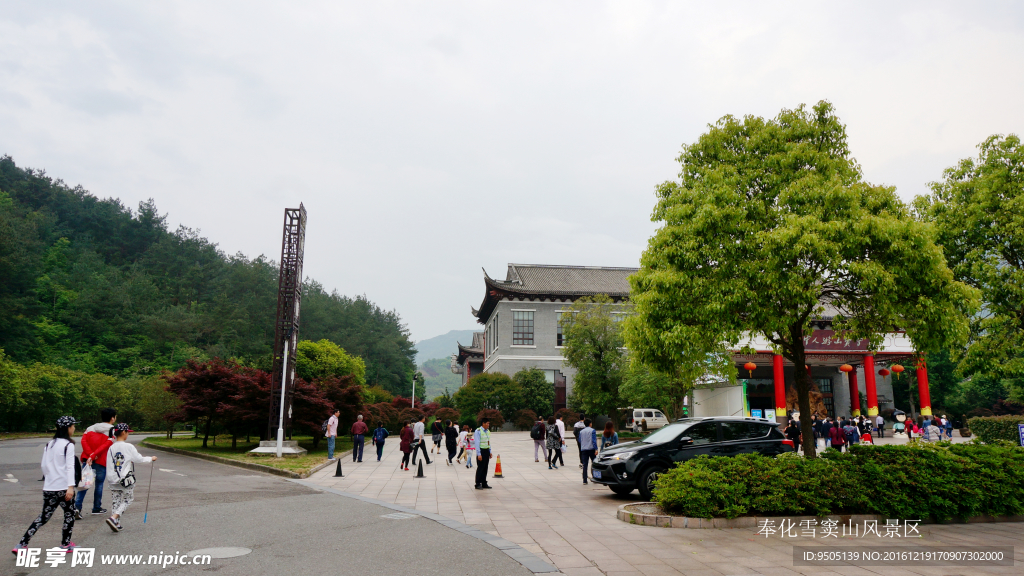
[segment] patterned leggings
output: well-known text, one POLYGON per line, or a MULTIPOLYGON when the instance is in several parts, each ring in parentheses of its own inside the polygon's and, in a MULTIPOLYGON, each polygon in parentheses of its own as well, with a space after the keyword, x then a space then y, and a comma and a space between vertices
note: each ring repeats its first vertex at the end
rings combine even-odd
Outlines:
POLYGON ((124 513, 128 507, 133 502, 134 490, 134 486, 126 489, 113 489, 110 491, 111 495, 111 500, 112 514, 117 515, 119 519, 124 513))
POLYGON ((66 490, 60 491, 43 491, 44 500, 42 512, 32 523, 20 541, 20 546, 27 546, 38 529, 47 523, 58 507, 63 509, 64 517, 62 528, 62 546, 66 546, 70 543, 75 519, 75 499, 66 500, 66 490))

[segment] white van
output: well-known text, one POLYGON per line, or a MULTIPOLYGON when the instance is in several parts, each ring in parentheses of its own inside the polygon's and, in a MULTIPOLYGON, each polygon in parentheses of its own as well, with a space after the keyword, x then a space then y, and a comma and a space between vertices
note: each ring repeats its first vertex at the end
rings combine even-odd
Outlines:
POLYGON ((644 429, 649 430, 657 429, 667 425, 670 422, 661 410, 650 408, 632 408, 627 419, 626 427, 636 432, 644 431, 644 429))

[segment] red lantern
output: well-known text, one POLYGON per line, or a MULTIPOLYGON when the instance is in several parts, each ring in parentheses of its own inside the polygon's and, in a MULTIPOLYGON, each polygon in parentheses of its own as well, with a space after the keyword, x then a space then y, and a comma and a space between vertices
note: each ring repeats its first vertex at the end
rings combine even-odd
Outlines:
POLYGON ((839 367, 839 370, 845 373, 849 373, 853 371, 854 369, 851 365, 847 364, 844 364, 839 367))
POLYGON ((896 373, 897 377, 898 380, 900 375, 904 370, 904 367, 899 364, 895 364, 891 366, 891 370, 896 373))
POLYGON ((748 362, 743 365, 743 368, 748 370, 748 374, 751 378, 752 376, 752 370, 757 369, 757 365, 752 362, 748 362))
POLYGON ((881 376, 885 377, 889 375, 890 373, 891 372, 887 369, 883 368, 878 372, 881 376))

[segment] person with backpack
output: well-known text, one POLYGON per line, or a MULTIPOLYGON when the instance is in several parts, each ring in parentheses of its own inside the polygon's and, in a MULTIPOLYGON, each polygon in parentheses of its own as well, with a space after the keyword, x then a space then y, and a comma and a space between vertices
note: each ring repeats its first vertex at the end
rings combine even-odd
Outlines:
POLYGON ((372 442, 376 448, 377 456, 377 461, 380 462, 385 444, 385 440, 389 434, 383 423, 379 421, 372 435, 372 442))
POLYGON ((563 454, 565 443, 565 425, 561 416, 554 416, 548 419, 547 432, 547 446, 549 450, 549 465, 557 461, 564 467, 565 466, 563 454), (551 436, 552 432, 556 432, 557 445, 553 457, 550 452, 551 444, 551 436), (551 426, 555 426, 555 430, 552 430, 551 426), (552 425, 552 418, 554 422, 552 425))
POLYGON ((440 455, 441 445, 444 438, 444 433, 445 429, 442 423, 439 419, 435 419, 431 426, 432 438, 434 446, 431 448, 431 452, 434 452, 438 455, 440 455))
POLYGON ((107 479, 110 483, 112 515, 105 521, 114 533, 124 530, 119 520, 133 500, 136 479, 134 473, 134 462, 147 463, 157 461, 157 456, 147 457, 141 456, 134 445, 127 442, 128 435, 132 431, 127 423, 119 423, 111 431, 115 441, 108 450, 107 467, 107 479))
POLYGON ((466 439, 469 434, 469 429, 468 425, 462 425, 461 431, 459 432, 458 439, 458 445, 460 449, 459 453, 456 459, 456 463, 461 463, 466 454, 467 446, 466 439))
POLYGON ((855 421, 847 421, 842 430, 845 436, 846 443, 849 447, 859 442, 860 433, 859 428, 855 425, 855 421))
POLYGON ((545 453, 545 448, 546 428, 542 417, 540 417, 533 426, 531 430, 531 437, 534 442, 534 446, 535 462, 539 462, 538 453, 545 453))
POLYGON ((453 424, 451 420, 446 420, 444 431, 446 448, 448 452, 447 465, 451 466, 456 455, 456 451, 458 447, 458 439, 459 433, 457 428, 453 424))
POLYGON ((62 530, 61 549, 66 553, 72 552, 76 545, 71 541, 75 518, 75 489, 80 480, 80 463, 75 454, 74 442, 71 438, 77 422, 72 416, 62 416, 56 420, 56 431, 53 438, 44 448, 41 463, 41 467, 44 478, 43 491, 43 508, 38 517, 33 521, 12 553, 18 554, 19 549, 26 549, 37 530, 48 522, 57 508, 62 508, 64 515, 62 530))
POLYGON ((335 460, 334 453, 339 421, 340 411, 339 409, 335 409, 327 421, 321 426, 327 439, 328 445, 328 460, 335 460))
MULTIPOLYGON (((81 438, 82 449, 81 460, 84 465, 88 465, 95 475, 93 504, 91 514, 96 515, 108 513, 101 505, 106 472, 106 458, 108 449, 113 443, 110 437, 110 430, 115 426, 117 411, 113 408, 103 408, 100 413, 100 422, 89 427, 81 438)), ((82 511, 88 488, 78 490, 75 503, 76 513, 76 519, 82 520, 82 511)))
POLYGON ((363 417, 360 413, 357 417, 357 421, 352 425, 351 432, 353 439, 353 451, 352 453, 354 462, 362 462, 363 452, 365 441, 365 435, 369 432, 368 427, 363 420, 363 417))

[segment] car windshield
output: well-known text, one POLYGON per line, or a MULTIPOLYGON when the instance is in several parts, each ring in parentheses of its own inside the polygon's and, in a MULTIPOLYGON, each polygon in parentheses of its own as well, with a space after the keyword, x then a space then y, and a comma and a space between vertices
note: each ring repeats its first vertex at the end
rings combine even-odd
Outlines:
POLYGON ((652 444, 668 442, 679 437, 681 433, 693 425, 693 421, 686 423, 674 423, 661 428, 642 438, 640 441, 644 443, 652 444))

